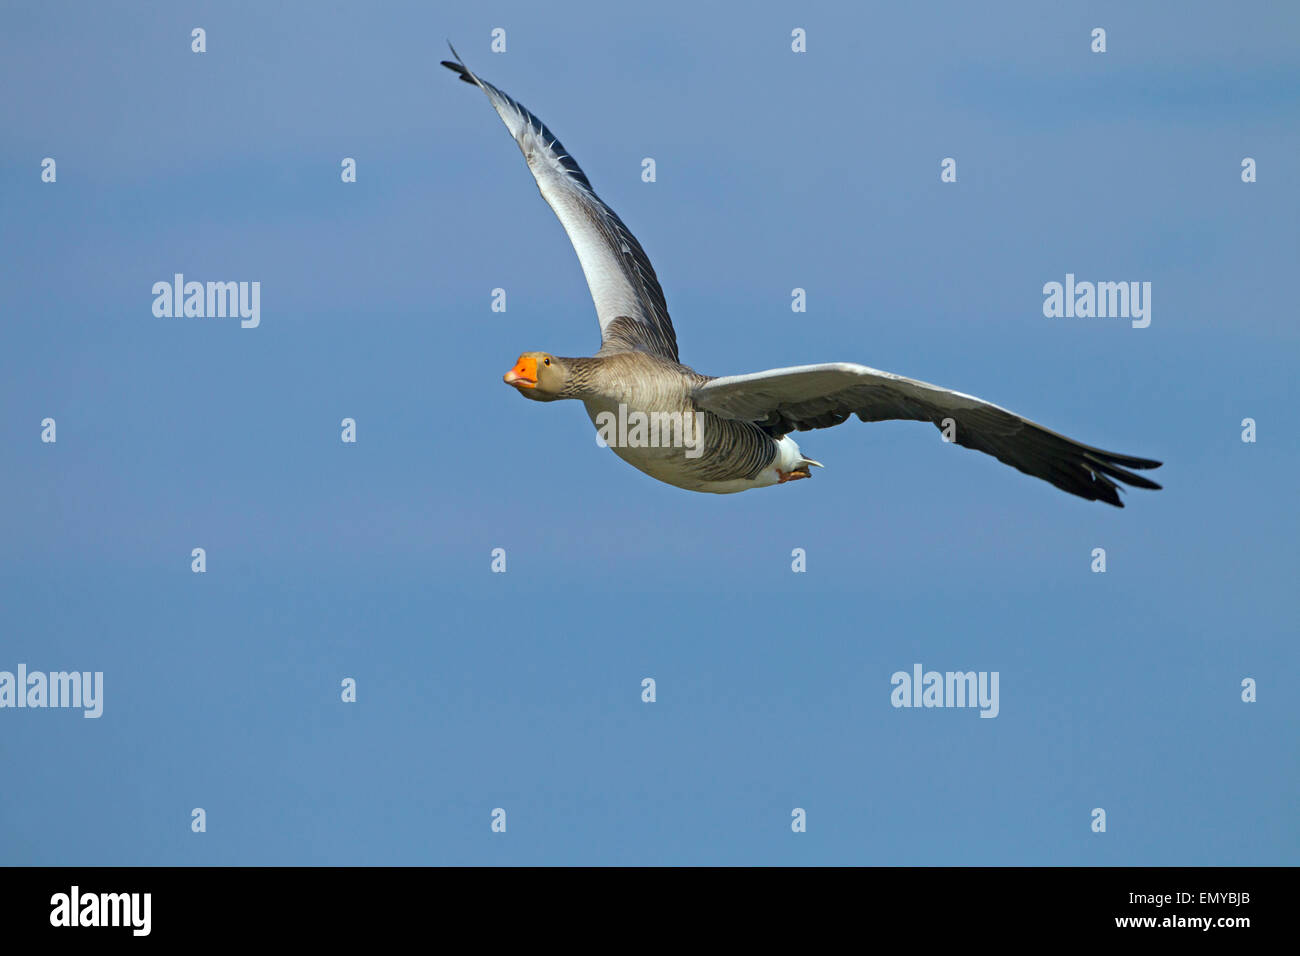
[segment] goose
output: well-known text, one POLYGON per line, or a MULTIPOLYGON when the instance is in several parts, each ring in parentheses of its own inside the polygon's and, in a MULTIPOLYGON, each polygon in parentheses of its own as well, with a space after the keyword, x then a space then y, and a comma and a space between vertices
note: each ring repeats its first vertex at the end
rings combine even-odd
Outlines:
POLYGON ((1081 498, 1123 507, 1117 482, 1155 491, 1162 486, 1131 471, 1158 468, 1161 462, 1105 451, 1078 442, 974 396, 858 364, 839 361, 718 377, 701 374, 681 363, 675 333, 657 276, 641 245, 617 214, 598 197, 584 171, 542 121, 517 101, 470 70, 452 47, 454 59, 441 64, 484 93, 522 152, 542 196, 558 218, 576 252, 596 308, 602 344, 593 357, 564 357, 544 351, 523 352, 503 380, 525 398, 535 401, 581 400, 598 431, 598 439, 627 463, 658 480, 691 491, 727 494, 806 479, 820 463, 804 455, 790 433, 839 425, 854 414, 862 421, 909 420, 933 423, 948 441, 992 455, 1002 462, 1081 498))

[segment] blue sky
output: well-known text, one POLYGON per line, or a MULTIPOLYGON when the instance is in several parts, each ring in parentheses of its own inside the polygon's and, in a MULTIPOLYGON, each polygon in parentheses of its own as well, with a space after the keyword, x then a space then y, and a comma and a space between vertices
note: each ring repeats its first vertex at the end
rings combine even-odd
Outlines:
POLYGON ((5 265, 0 277, 0 669, 103 671, 105 713, 0 709, 0 862, 23 864, 1292 864, 1300 862, 1296 611, 1295 398, 1300 16, 1290 3, 1134 8, 1129 4, 882 7, 759 4, 735 14, 696 4, 573 4, 571 17, 534 4, 356 6, 246 3, 10 7, 0 31, 0 195, 5 265), (1163 460, 1163 492, 1130 492, 1124 511, 1070 497, 912 423, 850 424, 798 438, 827 467, 810 481, 731 496, 696 495, 654 482, 600 448, 580 405, 523 403, 499 378, 525 349, 587 355, 599 345, 594 313, 575 255, 486 99, 438 66, 449 37, 472 67, 542 116, 642 242, 660 274, 686 363, 714 375, 820 361, 856 361, 978 394, 1092 445, 1163 460), (1152 324, 1043 318, 1041 286, 1065 277, 1152 282, 1152 324), (194 279, 260 281, 262 323, 154 317, 151 286, 179 271, 194 279), (890 707, 891 673, 925 669, 998 671, 1001 713, 890 707), (939 183, 939 160, 952 156, 959 181, 939 183), (358 182, 340 183, 342 157, 357 159, 358 182), (807 29, 808 53, 790 52, 792 28, 807 29), (1094 26, 1107 29, 1107 53, 1088 50, 1094 26), (339 441, 343 417, 357 420, 357 444, 339 441), (807 313, 790 312, 792 288, 807 289, 807 313), (493 27, 506 29, 507 53, 488 50, 493 27), (495 547, 507 549, 507 574, 489 572, 495 547), (57 183, 40 182, 42 158, 57 160, 57 183), (342 678, 357 680, 357 703, 340 702, 342 678), (1107 573, 1089 571, 1094 547, 1107 549, 1107 573), (193 547, 206 548, 207 573, 190 572, 193 547), (791 573, 791 549, 807 550, 807 573, 791 573), (193 27, 207 30, 207 53, 190 52, 193 27), (1258 183, 1240 181, 1245 156, 1258 161, 1258 183), (207 833, 190 832, 192 808, 207 811, 207 833), (40 442, 43 418, 57 420, 57 443, 40 442), (1107 810, 1107 832, 1090 831, 1092 808, 1107 810), (807 833, 790 831, 794 807, 807 810, 807 833), (657 702, 641 702, 642 678, 657 680, 657 702), (1240 701, 1245 677, 1258 681, 1258 702, 1240 701), (490 832, 495 807, 507 810, 507 833, 490 832), (641 182, 642 158, 656 159, 657 182, 641 182), (489 310, 496 287, 507 289, 508 312, 489 310))

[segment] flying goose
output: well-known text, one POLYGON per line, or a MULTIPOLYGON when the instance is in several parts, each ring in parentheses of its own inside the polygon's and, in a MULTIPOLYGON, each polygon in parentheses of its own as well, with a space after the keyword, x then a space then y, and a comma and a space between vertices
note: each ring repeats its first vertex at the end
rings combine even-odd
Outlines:
POLYGON ((468 69, 452 47, 456 62, 441 61, 463 81, 481 88, 517 143, 543 196, 561 222, 577 254, 595 304, 603 344, 595 356, 570 358, 537 351, 524 353, 503 379, 523 396, 534 401, 581 400, 602 438, 623 460, 660 481, 696 492, 731 493, 807 478, 817 462, 805 457, 788 433, 837 425, 855 414, 861 421, 908 420, 932 422, 948 441, 973 448, 1079 497, 1123 507, 1116 480, 1148 490, 1162 486, 1129 470, 1158 468, 1161 462, 1113 453, 1078 443, 1007 410, 966 394, 853 363, 816 364, 721 377, 705 376, 680 363, 675 334, 656 274, 642 247, 615 212, 599 199, 586 175, 550 130, 521 104, 468 69))

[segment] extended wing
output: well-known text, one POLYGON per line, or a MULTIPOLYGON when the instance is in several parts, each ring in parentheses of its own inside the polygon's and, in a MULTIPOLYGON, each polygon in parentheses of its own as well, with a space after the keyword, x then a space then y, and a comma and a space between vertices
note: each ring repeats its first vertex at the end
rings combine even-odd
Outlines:
POLYGON ((442 65, 458 73, 461 79, 482 89, 521 149, 543 197, 560 220, 578 256, 596 307, 602 335, 602 353, 642 349, 678 362, 677 343, 661 287, 645 251, 617 215, 596 194, 581 168, 544 124, 514 99, 477 76, 462 63, 453 48, 458 62, 442 61, 442 65))
POLYGON ((1122 507, 1117 481, 1149 490, 1161 486, 1126 469, 1159 468, 1160 462, 1113 453, 1084 445, 993 404, 959 392, 852 363, 831 363, 779 369, 713 379, 695 389, 693 397, 698 406, 725 418, 754 422, 774 434, 835 426, 855 414, 863 421, 904 420, 930 421, 944 431, 946 420, 951 420, 953 442, 989 454, 1023 472, 1045 480, 1072 494, 1122 507))

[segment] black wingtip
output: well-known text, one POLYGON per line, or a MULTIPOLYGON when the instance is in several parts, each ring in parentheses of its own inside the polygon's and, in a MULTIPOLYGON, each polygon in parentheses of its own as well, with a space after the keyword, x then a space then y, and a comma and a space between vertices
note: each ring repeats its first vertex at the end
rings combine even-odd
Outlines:
POLYGON ((473 85, 478 85, 477 81, 465 65, 459 55, 449 40, 448 45, 452 53, 457 58, 455 62, 446 60, 440 61, 441 65, 457 73, 460 80, 473 85))
POLYGON ((472 74, 463 65, 448 61, 441 61, 441 65, 450 69, 458 73, 458 78, 462 81, 474 85, 478 85, 472 74))

